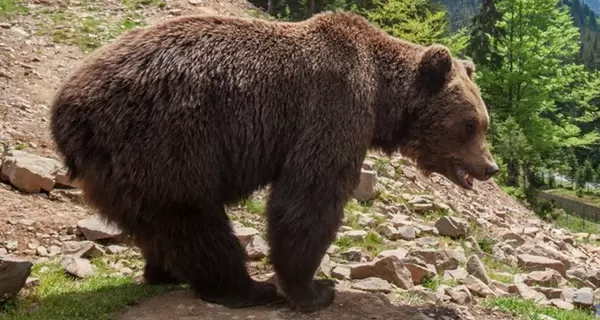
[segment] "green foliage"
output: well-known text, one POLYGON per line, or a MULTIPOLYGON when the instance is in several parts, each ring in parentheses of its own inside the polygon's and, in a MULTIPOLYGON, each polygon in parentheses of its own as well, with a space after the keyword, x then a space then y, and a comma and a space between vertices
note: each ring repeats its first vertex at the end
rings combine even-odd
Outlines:
POLYGON ((492 239, 485 237, 487 238, 478 239, 477 242, 478 245, 481 250, 486 253, 491 254, 492 254, 492 250, 493 244, 494 244, 492 239))
POLYGON ((502 57, 496 52, 492 51, 491 44, 491 38, 498 38, 502 36, 502 30, 496 26, 497 22, 501 19, 501 13, 497 10, 494 0, 482 0, 479 11, 472 19, 471 32, 468 45, 468 51, 474 62, 480 66, 486 66, 492 69, 497 69, 502 62, 502 57))
POLYGON ((361 11, 368 20, 381 28, 391 35, 403 39, 420 44, 427 45, 438 42, 446 34, 447 26, 446 12, 441 10, 434 10, 427 0, 374 0, 375 8, 361 11))
POLYGON ((163 8, 166 7, 166 2, 163 0, 122 0, 123 5, 127 8, 130 9, 138 9, 145 6, 154 6, 159 8, 163 8))
POLYGON ((501 66, 479 68, 481 75, 479 82, 484 97, 489 106, 492 120, 492 141, 496 154, 504 159, 508 167, 507 184, 515 185, 520 174, 530 174, 533 168, 544 164, 542 155, 553 154, 557 149, 585 146, 597 142, 599 137, 595 130, 583 134, 577 124, 595 119, 592 115, 596 109, 590 103, 594 96, 598 95, 597 76, 586 71, 582 65, 576 63, 579 49, 579 32, 565 8, 556 5, 555 0, 503 0, 495 2, 503 17, 496 23, 496 28, 501 29, 500 36, 493 37, 490 33, 490 51, 504 57, 501 66))
MULTIPOLYGON (((584 183, 589 183, 593 182, 595 174, 595 171, 590 160, 591 159, 586 159, 582 168, 582 173, 581 173, 584 183)), ((589 192, 589 187, 588 190, 589 192)))
POLYGON ((521 299, 513 296, 507 297, 489 298, 484 301, 484 305, 491 308, 495 308, 505 312, 516 314, 519 317, 516 319, 527 320, 540 320, 545 318, 542 315, 548 316, 554 319, 569 320, 593 320, 594 316, 593 311, 580 309, 564 310, 549 306, 543 306, 532 300, 521 299))
POLYGON ((242 202, 242 206, 243 206, 251 213, 263 215, 266 213, 266 206, 265 202, 261 199, 254 197, 249 197, 251 198, 246 199, 242 202))
POLYGON ((25 8, 20 0, 0 0, 0 17, 3 17, 7 18, 11 17, 15 14, 24 13, 28 12, 27 8, 25 8))
POLYGON ((363 249, 370 253, 371 255, 375 256, 387 248, 385 245, 383 240, 379 234, 370 230, 363 239, 359 240, 354 240, 346 236, 342 236, 336 239, 335 243, 340 249, 342 251, 346 250, 352 247, 358 247, 363 249))

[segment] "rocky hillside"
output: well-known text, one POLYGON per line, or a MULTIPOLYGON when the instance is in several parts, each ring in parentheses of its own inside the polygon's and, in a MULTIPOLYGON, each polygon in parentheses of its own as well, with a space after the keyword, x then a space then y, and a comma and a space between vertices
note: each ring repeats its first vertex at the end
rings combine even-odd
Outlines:
MULTIPOLYGON (((48 104, 60 82, 76 63, 90 51, 125 30, 175 15, 194 13, 211 13, 246 16, 257 11, 244 2, 209 0, 164 1, 159 0, 81 1, 31 0, 20 4, 13 0, 0 0, 0 93, 0 273, 0 296, 10 299, 0 310, 0 319, 63 319, 108 319, 119 313, 119 319, 184 319, 209 319, 207 314, 215 311, 181 291, 154 298, 122 313, 128 305, 160 292, 136 291, 124 285, 113 290, 119 299, 100 311, 82 307, 56 311, 61 302, 102 305, 102 299, 112 299, 95 288, 109 279, 129 279, 132 286, 139 281, 143 265, 138 249, 118 229, 104 224, 82 200, 80 190, 66 181, 48 133, 48 104), (89 283, 89 299, 59 300, 55 296, 78 292, 89 283), (118 289, 134 296, 118 296, 118 289)), ((371 152, 363 167, 361 184, 347 208, 344 223, 322 262, 318 276, 337 279, 339 295, 335 305, 319 314, 320 319, 404 319, 514 319, 511 314, 499 312, 509 303, 527 306, 531 314, 544 314, 557 319, 592 319, 592 302, 600 287, 600 251, 597 235, 575 234, 540 221, 529 210, 513 200, 493 182, 477 183, 473 191, 464 191, 439 175, 424 178, 407 159, 397 156, 391 159, 371 152)), ((228 209, 240 241, 246 248, 251 272, 256 278, 269 279, 272 275, 265 238, 264 209, 268 190, 263 190, 239 205, 228 209)), ((266 319, 303 319, 307 316, 254 310, 234 314, 241 319, 250 316, 266 319)))

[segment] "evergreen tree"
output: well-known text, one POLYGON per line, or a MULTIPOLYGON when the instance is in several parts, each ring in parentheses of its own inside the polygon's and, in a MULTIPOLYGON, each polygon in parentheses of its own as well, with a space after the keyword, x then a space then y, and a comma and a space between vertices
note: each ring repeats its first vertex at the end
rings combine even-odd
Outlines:
POLYGON ((498 68, 502 62, 502 57, 496 52, 492 50, 491 43, 491 39, 500 39, 503 34, 503 30, 499 28, 497 22, 501 19, 501 15, 495 5, 495 0, 482 0, 478 13, 473 17, 469 42, 467 50, 468 54, 477 65, 487 66, 493 69, 498 68))

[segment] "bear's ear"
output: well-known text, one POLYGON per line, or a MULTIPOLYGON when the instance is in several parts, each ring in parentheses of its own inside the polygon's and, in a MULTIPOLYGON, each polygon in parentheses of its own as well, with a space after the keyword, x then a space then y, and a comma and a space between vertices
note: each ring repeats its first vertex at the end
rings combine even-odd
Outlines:
POLYGON ((459 60, 460 63, 462 63, 466 71, 469 78, 473 80, 476 69, 475 65, 473 62, 466 60, 459 60))
POLYGON ((421 57, 419 64, 419 74, 420 78, 423 82, 423 84, 434 91, 439 90, 445 83, 452 66, 452 57, 450 52, 446 46, 435 44, 426 48, 421 57))

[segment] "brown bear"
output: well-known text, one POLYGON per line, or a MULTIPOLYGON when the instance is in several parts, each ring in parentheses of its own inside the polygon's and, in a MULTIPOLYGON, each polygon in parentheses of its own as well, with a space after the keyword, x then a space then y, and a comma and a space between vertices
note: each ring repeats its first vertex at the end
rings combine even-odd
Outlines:
POLYGON ((51 133, 71 177, 81 182, 87 202, 137 240, 146 261, 144 278, 148 284, 187 283, 204 300, 232 307, 246 307, 286 301, 296 310, 312 311, 328 306, 335 298, 333 282, 313 279, 324 253, 334 239, 343 215, 343 208, 359 181, 361 165, 369 148, 390 152, 398 151, 415 160, 422 172, 438 172, 465 188, 472 188, 473 179, 486 180, 499 170, 487 149, 485 136, 489 120, 484 103, 473 79, 474 65, 453 58, 447 48, 440 45, 422 46, 391 37, 359 16, 342 12, 326 12, 296 23, 211 16, 184 16, 132 31, 95 52, 65 81, 52 102, 51 133), (257 187, 272 186, 267 206, 270 259, 276 272, 277 285, 252 280, 245 267, 245 252, 233 232, 224 206, 248 197, 257 187))

